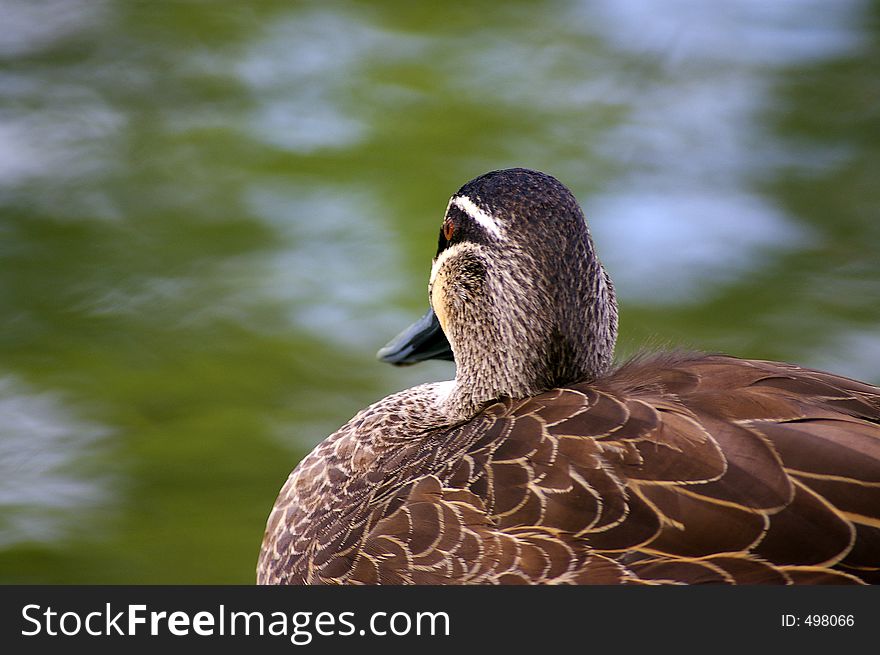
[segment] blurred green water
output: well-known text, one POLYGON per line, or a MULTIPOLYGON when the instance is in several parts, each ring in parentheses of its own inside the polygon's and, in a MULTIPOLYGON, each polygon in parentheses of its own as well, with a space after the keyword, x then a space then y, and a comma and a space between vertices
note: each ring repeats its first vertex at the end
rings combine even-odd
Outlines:
POLYGON ((542 169, 564 180, 584 203, 600 251, 621 291, 621 356, 648 344, 670 344, 799 362, 880 383, 880 66, 880 3, 802 1, 770 5, 742 0, 712 11, 696 0, 679 0, 664 8, 647 1, 479 3, 442 11, 411 3, 213 3, 193 1, 1 0, 5 30, 0 45, 0 583, 250 583, 266 516, 287 473, 312 446, 366 404, 396 389, 453 375, 443 362, 399 371, 375 363, 373 352, 424 308, 429 261, 446 200, 462 183, 484 171, 517 164, 542 169))

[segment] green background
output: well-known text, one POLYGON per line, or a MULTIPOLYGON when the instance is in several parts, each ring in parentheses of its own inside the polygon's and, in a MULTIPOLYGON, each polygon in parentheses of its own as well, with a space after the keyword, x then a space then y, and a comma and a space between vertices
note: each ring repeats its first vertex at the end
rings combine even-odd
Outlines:
POLYGON ((282 483, 300 457, 363 406, 395 390, 454 374, 449 363, 394 370, 375 361, 375 350, 423 311, 431 256, 447 198, 464 182, 489 170, 518 164, 558 176, 583 202, 601 256, 617 283, 622 307, 619 356, 666 345, 793 361, 880 383, 880 3, 854 1, 729 2, 613 0, 590 2, 468 2, 439 10, 414 2, 214 2, 190 0, 0 0, 0 388, 0 583, 251 583, 267 514, 282 483))

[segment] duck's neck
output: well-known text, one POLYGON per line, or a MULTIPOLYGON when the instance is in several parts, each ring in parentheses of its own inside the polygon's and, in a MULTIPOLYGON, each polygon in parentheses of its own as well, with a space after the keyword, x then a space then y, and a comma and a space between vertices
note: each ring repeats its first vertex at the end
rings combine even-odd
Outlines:
POLYGON ((449 335, 457 367, 454 385, 444 403, 444 409, 451 418, 461 419, 473 416, 487 403, 500 398, 525 398, 556 387, 597 378, 610 368, 617 332, 617 308, 613 286, 598 261, 594 260, 595 270, 580 279, 588 280, 584 289, 574 288, 568 298, 557 295, 544 301, 508 306, 503 314, 494 306, 475 305, 472 314, 457 324, 469 326, 469 334, 456 334, 454 325, 449 335))

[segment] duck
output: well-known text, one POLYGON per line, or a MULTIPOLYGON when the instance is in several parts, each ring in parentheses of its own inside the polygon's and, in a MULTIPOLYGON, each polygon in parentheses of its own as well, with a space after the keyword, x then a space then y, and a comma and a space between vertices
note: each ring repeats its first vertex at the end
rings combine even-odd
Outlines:
POLYGON ((379 360, 400 366, 439 358, 455 361, 455 379, 421 385, 390 395, 367 407, 322 442, 292 470, 269 515, 257 566, 258 584, 880 584, 880 387, 793 364, 687 351, 646 352, 619 363, 613 359, 619 320, 614 285, 597 255, 583 212, 571 191, 553 176, 521 167, 489 172, 468 182, 451 197, 442 222, 428 285, 429 311, 379 352, 379 360))

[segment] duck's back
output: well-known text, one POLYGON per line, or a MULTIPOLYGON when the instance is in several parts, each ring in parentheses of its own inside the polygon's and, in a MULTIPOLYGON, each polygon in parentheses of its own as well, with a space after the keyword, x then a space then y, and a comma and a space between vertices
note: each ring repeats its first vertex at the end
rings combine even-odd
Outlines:
POLYGON ((428 406, 417 430, 407 427, 413 416, 394 411, 394 396, 361 415, 319 447, 291 476, 270 519, 259 568, 260 582, 325 583, 755 583, 880 582, 880 388, 791 365, 714 356, 664 355, 637 359, 598 380, 558 389, 524 400, 498 401, 464 424, 439 428, 428 406))

